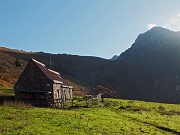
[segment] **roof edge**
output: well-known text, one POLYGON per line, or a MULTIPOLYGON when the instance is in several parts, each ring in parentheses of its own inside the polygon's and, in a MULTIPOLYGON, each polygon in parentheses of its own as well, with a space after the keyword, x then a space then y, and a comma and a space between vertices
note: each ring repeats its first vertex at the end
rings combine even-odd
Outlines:
POLYGON ((63 82, 57 80, 53 80, 54 83, 58 83, 63 84, 63 82))
POLYGON ((31 60, 39 64, 44 67, 45 67, 45 64, 42 63, 32 58, 31 59, 31 60))

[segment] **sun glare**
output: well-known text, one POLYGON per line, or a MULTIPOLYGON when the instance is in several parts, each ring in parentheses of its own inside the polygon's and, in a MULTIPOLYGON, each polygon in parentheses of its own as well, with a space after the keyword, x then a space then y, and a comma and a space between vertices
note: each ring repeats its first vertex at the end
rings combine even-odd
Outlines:
POLYGON ((152 28, 157 26, 157 25, 153 23, 149 23, 147 26, 148 30, 150 30, 152 28))

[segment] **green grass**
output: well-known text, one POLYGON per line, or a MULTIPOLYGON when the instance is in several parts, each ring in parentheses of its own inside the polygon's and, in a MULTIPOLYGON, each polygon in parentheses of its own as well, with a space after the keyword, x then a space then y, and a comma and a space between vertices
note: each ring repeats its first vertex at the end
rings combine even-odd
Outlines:
MULTIPOLYGON (((69 134, 86 135, 108 135, 127 134, 132 135, 147 134, 161 135, 168 134, 176 134, 180 133, 180 105, 166 104, 145 102, 141 101, 124 100, 116 99, 105 99, 103 103, 99 103, 100 107, 82 108, 84 107, 70 108, 66 107, 61 109, 47 108, 39 108, 28 105, 21 102, 20 103, 8 101, 5 101, 0 107, 0 134, 4 135, 9 134, 18 134, 27 135, 31 134, 34 135, 38 134, 53 135, 60 134, 65 135, 69 134)), ((84 102, 82 101, 75 101, 75 104, 78 105, 83 106, 84 102)), ((7 91, 9 94, 10 92, 8 89, 7 91)), ((10 91, 13 93, 13 90, 10 91)))
POLYGON ((14 96, 14 91, 12 89, 8 88, 4 89, 0 89, 0 94, 1 98, 3 96, 14 96))

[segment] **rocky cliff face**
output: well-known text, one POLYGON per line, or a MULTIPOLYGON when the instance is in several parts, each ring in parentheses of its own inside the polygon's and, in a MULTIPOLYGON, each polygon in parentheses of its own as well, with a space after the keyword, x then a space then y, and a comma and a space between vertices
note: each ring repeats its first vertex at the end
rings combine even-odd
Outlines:
POLYGON ((151 62, 154 63, 158 60, 157 59, 160 61, 164 59, 164 60, 168 58, 171 59, 174 57, 176 59, 178 58, 180 50, 180 32, 173 32, 167 29, 166 29, 159 27, 155 27, 150 30, 144 33, 139 35, 136 40, 132 45, 131 47, 121 54, 118 60, 119 62, 123 62, 127 63, 132 64, 138 63, 145 60, 148 60, 147 63, 151 62))
MULTIPOLYGON (((138 73, 134 76, 136 79, 134 83, 142 81, 144 82, 140 86, 136 86, 134 90, 140 97, 141 93, 144 93, 144 96, 153 100, 164 101, 168 100, 172 102, 180 101, 179 96, 180 98, 180 93, 179 89, 180 83, 180 32, 173 32, 169 30, 159 27, 155 27, 150 30, 144 33, 139 35, 135 42, 133 43, 131 47, 121 54, 117 61, 122 64, 126 64, 129 67, 134 67, 134 69, 138 73), (143 89, 137 89, 141 87, 143 89), (143 92, 146 91, 146 93, 143 92)), ((131 71, 128 72, 131 74, 131 71)))

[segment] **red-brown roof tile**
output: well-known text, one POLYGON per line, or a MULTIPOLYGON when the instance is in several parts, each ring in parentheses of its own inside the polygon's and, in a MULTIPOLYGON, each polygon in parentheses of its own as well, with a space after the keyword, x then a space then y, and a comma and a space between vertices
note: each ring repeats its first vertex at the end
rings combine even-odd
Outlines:
POLYGON ((52 70, 47 68, 44 64, 32 58, 31 60, 42 70, 40 71, 44 71, 43 72, 48 78, 56 83, 61 83, 62 81, 63 85, 69 86, 68 83, 68 81, 62 78, 58 72, 52 70))

